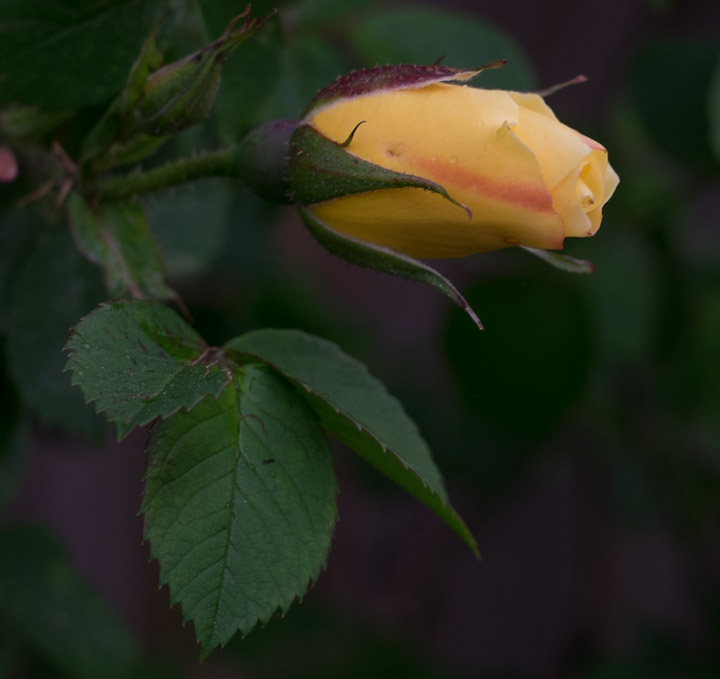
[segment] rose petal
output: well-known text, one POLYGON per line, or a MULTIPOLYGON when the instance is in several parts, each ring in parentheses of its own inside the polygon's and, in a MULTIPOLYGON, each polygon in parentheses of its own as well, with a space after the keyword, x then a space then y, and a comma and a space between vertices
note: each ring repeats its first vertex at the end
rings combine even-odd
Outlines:
POLYGON ((435 84, 420 89, 389 92, 341 101, 319 112, 310 122, 321 132, 340 144, 360 120, 367 121, 357 131, 348 150, 361 158, 390 169, 422 176, 442 185, 453 198, 472 210, 472 220, 446 200, 417 191, 383 191, 335 200, 313 209, 324 222, 353 237, 367 240, 419 257, 455 257, 521 243, 532 247, 561 248, 564 231, 535 155, 515 133, 519 113, 517 105, 507 92, 476 89, 457 85, 435 84))

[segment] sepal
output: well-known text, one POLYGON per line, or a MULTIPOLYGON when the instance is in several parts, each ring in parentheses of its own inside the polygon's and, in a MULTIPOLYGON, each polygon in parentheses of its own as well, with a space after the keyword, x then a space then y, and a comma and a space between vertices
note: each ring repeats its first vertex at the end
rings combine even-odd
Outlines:
POLYGON ((418 188, 437 193, 464 210, 471 216, 470 210, 452 198, 442 186, 430 180, 411 174, 395 172, 359 158, 351 153, 347 146, 328 139, 309 124, 300 124, 290 139, 288 180, 290 201, 302 205, 311 205, 353 194, 386 189, 418 188))
POLYGON ((354 71, 338 78, 330 85, 319 92, 311 101, 303 114, 306 119, 317 113, 319 109, 324 108, 339 100, 361 96, 385 90, 418 89, 434 83, 457 81, 468 81, 483 71, 502 67, 507 63, 506 59, 493 61, 473 69, 457 69, 437 64, 428 65, 405 64, 380 66, 354 71))
POLYGON ((448 297, 472 319, 479 329, 483 329, 481 321, 465 299, 450 281, 429 266, 409 256, 395 252, 385 247, 361 241, 337 232, 313 215, 309 209, 300 206, 299 211, 304 224, 316 240, 329 251, 347 261, 364 267, 432 285, 448 297))
POLYGON ((567 273, 586 274, 590 274, 595 272, 595 267, 591 261, 577 258, 551 251, 523 246, 521 246, 522 249, 537 257, 552 266, 567 273))

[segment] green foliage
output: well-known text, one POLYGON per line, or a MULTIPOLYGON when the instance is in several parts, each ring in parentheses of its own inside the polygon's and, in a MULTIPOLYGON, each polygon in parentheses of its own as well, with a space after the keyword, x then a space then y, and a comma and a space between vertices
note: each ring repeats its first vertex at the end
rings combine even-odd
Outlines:
POLYGON ((25 257, 14 281, 9 313, 9 326, 6 349, 11 373, 22 399, 43 423, 61 426, 69 431, 92 440, 99 440, 105 429, 102 420, 87 408, 78 390, 71 387, 69 376, 62 373, 64 361, 61 350, 67 339, 69 328, 102 300, 102 283, 94 268, 77 253, 67 231, 54 225, 36 236, 36 241, 25 257))
POLYGON ((426 444, 420 436, 414 423, 407 417, 398 401, 388 394, 382 384, 368 374, 364 366, 344 354, 332 343, 291 330, 259 330, 231 341, 225 347, 230 354, 261 360, 289 379, 318 415, 325 427, 379 470, 430 507, 450 525, 476 553, 476 544, 464 523, 450 506, 440 476, 426 444))
POLYGON ((78 323, 67 345, 74 384, 117 426, 120 436, 158 417, 163 419, 151 432, 144 510, 152 554, 161 562, 161 579, 170 585, 172 602, 182 602, 185 618, 193 621, 205 655, 240 631, 244 634, 301 595, 325 562, 333 528, 335 483, 322 426, 443 518, 476 553, 475 540, 451 506, 429 449, 397 401, 358 363, 329 342, 295 331, 259 330, 230 341, 223 350, 210 348, 176 313, 157 303, 136 301, 105 304, 78 323))
POLYGON ((75 573, 58 541, 41 529, 27 525, 18 525, 0 530, 0 613, 4 622, 11 622, 16 631, 34 652, 40 652, 54 665, 76 679, 123 679, 133 673, 139 661, 139 654, 132 639, 101 598, 75 573))
MULTIPOLYGON (((182 187, 153 194, 143 201, 151 233, 159 245, 169 277, 179 279, 196 276, 208 268, 223 251, 227 239, 229 210, 233 196, 233 188, 220 181, 208 182, 199 193, 195 187, 182 187), (199 223, 203 225, 201 238, 196 237, 199 223)), ((244 225, 240 223, 235 227, 240 230, 244 225)))
MULTIPOLYGON (((246 5, 230 0, 5 0, 0 3, 0 147, 11 150, 22 171, 14 183, 0 185, 0 498, 0 676, 90 678, 186 676, 188 656, 178 652, 178 669, 141 659, 131 635, 77 573, 55 538, 14 518, 47 513, 46 497, 67 481, 46 473, 81 457, 74 437, 103 442, 109 420, 121 436, 150 423, 142 505, 148 549, 185 620, 192 622, 204 657, 236 635, 238 640, 199 671, 276 677, 489 676, 476 657, 493 645, 513 591, 496 571, 516 572, 543 590, 540 562, 517 559, 522 532, 506 528, 536 500, 524 489, 549 476, 569 483, 572 526, 583 542, 566 546, 576 569, 567 578, 584 617, 598 619, 580 587, 585 581, 611 599, 601 605, 629 651, 623 659, 592 648, 609 630, 585 631, 582 645, 552 648, 553 667, 531 666, 536 675, 594 677, 688 674, 716 677, 719 660, 714 650, 699 661, 676 638, 644 637, 623 618, 623 546, 646 529, 674 546, 677 565, 659 562, 653 578, 677 568, 686 607, 677 611, 711 639, 718 635, 717 594, 711 569, 720 487, 719 434, 720 252, 717 239, 717 172, 720 155, 720 69, 717 40, 652 34, 634 49, 565 50, 565 22, 536 35, 560 44, 561 59, 545 46, 526 48, 478 15, 413 5, 389 9, 374 0, 258 0, 251 10, 262 29, 216 40, 246 5), (461 308, 441 312, 398 282, 360 282, 292 231, 299 221, 242 191, 227 160, 248 130, 273 118, 298 118, 316 92, 349 69, 412 61, 468 68, 504 57, 507 67, 481 74, 472 84, 530 91, 555 67, 587 74, 603 102, 578 94, 578 119, 586 102, 590 118, 577 127, 603 141, 622 180, 596 239, 569 245, 570 254, 532 252, 561 270, 595 274, 575 280, 510 251, 435 268, 386 252, 354 249, 304 214, 308 227, 328 249, 356 262, 435 285, 461 308), (465 503, 483 506, 483 539, 493 545, 480 569, 442 524, 423 531, 420 518, 399 519, 389 496, 396 485, 427 505, 476 553, 475 540, 451 504, 430 448, 443 454, 439 465, 465 503), (350 563, 350 572, 291 609, 325 568, 337 519, 337 487, 327 433, 367 462, 367 473, 342 456, 337 469, 347 522, 338 524, 338 560, 350 563), (479 650, 437 668, 457 628, 479 650), (363 505, 363 492, 381 477, 392 480, 381 514, 363 505), (239 638, 290 608, 288 620, 240 643, 239 638), (475 602, 476 588, 491 595, 461 616, 453 599, 475 602), (389 382, 389 390, 339 347, 363 358, 389 382), (482 334, 468 322, 469 301, 488 325, 482 334), (354 541, 353 524, 378 543, 354 541), (445 334, 435 332, 440 312, 448 314, 445 334), (615 61, 604 79, 600 61, 611 54, 615 61), (444 276, 457 274, 468 301, 444 276), (492 633, 475 633, 476 623, 491 624, 492 633), (360 616, 369 619, 373 632, 358 628, 360 616), (267 324, 304 330, 253 329, 267 324), (400 628, 401 643, 384 634, 400 628), (512 544, 504 563, 501 544, 512 544)), ((92 557, 117 527, 110 523, 94 534, 71 533, 75 555, 92 557)), ((562 529, 540 511, 534 513, 531 531, 562 529)), ((674 22, 682 3, 648 0, 674 22)), ((140 607, 130 613, 161 627, 156 610, 140 607)), ((547 549, 539 558, 554 572, 560 557, 547 549)), ((81 570, 108 568, 101 558, 81 570)))
POLYGON ((182 602, 184 619, 192 620, 205 656, 219 644, 224 645, 238 629, 244 635, 259 622, 265 624, 277 608, 285 612, 295 598, 301 597, 310 581, 317 578, 326 560, 336 519, 335 486, 330 451, 322 431, 311 411, 284 381, 265 367, 249 365, 234 371, 232 380, 217 399, 209 397, 188 413, 182 412, 155 426, 147 449, 150 455, 142 510, 146 518, 146 537, 151 543, 151 554, 161 562, 161 580, 170 584, 171 603, 182 602))
POLYGON ((169 4, 164 0, 65 0, 49 3, 44 0, 6 0, 0 8, 0 59, 4 76, 0 92, 0 103, 13 102, 40 105, 48 110, 102 104, 121 88, 147 34, 169 4))
POLYGON ((500 58, 509 59, 508 66, 498 71, 486 71, 469 84, 477 87, 528 90, 534 87, 534 73, 521 47, 513 40, 490 25, 470 16, 446 10, 427 8, 405 8, 378 12, 356 23, 349 34, 352 44, 369 64, 407 63, 432 64, 441 59, 444 65, 459 68, 471 68, 500 58))
POLYGON ((99 206, 91 206, 79 195, 74 193, 69 197, 68 206, 69 220, 76 246, 83 255, 103 269, 109 296, 113 298, 129 293, 136 298, 172 298, 176 294, 164 283, 164 264, 162 256, 149 230, 143 207, 140 203, 105 203, 99 206))
POLYGON ((96 402, 97 411, 106 413, 107 418, 116 424, 119 436, 124 437, 133 427, 143 425, 158 417, 167 417, 181 408, 190 408, 208 394, 217 396, 229 380, 227 370, 198 334, 173 311, 164 306, 148 302, 117 302, 102 306, 83 319, 75 328, 66 347, 69 353, 67 368, 73 371, 72 383, 81 386, 88 402, 96 402))

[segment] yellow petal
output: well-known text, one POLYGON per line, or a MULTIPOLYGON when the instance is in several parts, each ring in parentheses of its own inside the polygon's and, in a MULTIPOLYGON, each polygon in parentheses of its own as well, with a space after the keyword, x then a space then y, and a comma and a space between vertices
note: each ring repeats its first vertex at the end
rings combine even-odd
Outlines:
POLYGON ((533 150, 539 161, 546 184, 552 190, 566 178, 569 169, 576 168, 592 150, 580 135, 554 118, 520 105, 518 124, 516 130, 517 136, 533 150))
POLYGON ((519 112, 517 104, 507 92, 477 89, 458 85, 437 84, 416 90, 403 90, 342 100, 311 117, 311 122, 323 135, 342 143, 358 122, 363 121, 348 150, 361 158, 396 171, 422 176, 442 185, 453 198, 472 209, 472 220, 459 208, 436 195, 413 189, 380 191, 343 198, 312 208, 316 215, 332 227, 354 237, 374 242, 419 257, 452 257, 519 244, 540 248, 561 248, 564 231, 535 155, 516 133, 519 112))

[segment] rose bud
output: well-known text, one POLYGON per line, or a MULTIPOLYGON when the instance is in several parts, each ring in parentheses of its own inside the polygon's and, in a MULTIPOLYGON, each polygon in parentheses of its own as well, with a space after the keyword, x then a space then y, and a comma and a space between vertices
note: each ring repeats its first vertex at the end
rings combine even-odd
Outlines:
MULTIPOLYGON (((341 77, 314 97, 300 123, 276 122, 251 133, 239 149, 240 174, 258 191, 276 199, 279 194, 299 205, 304 222, 321 243, 344 258, 366 266, 433 283, 467 309, 458 292, 436 272, 413 258, 450 258, 514 246, 545 250, 562 249, 565 236, 591 236, 599 229, 603 206, 619 183, 604 147, 560 122, 538 94, 479 89, 460 84, 487 68, 497 68, 505 62, 495 62, 470 72, 441 66, 380 66, 341 77)), ((588 270, 584 263, 543 252, 546 259, 568 270, 588 270)))
MULTIPOLYGON (((394 189, 339 197, 310 206, 311 214, 338 232, 416 257, 427 258, 456 257, 520 244, 534 248, 562 249, 564 236, 592 236, 600 226, 602 208, 619 183, 602 146, 560 122, 539 95, 483 89, 443 82, 420 82, 407 87, 402 80, 366 91, 357 86, 358 73, 349 82, 339 81, 316 97, 302 121, 330 140, 341 144, 359 121, 364 121, 347 149, 353 156, 393 171, 415 175, 441 185, 454 200, 470 209, 472 216, 437 194, 417 188, 394 189)), ((370 70, 370 77, 392 72, 392 67, 370 70)))
POLYGON ((92 161, 95 170, 104 170, 118 165, 136 162, 155 152, 167 137, 196 125, 208 116, 214 104, 224 64, 228 57, 263 25, 263 20, 250 17, 250 5, 245 11, 232 19, 221 36, 201 49, 183 58, 162 66, 163 56, 157 48, 155 38, 161 24, 157 24, 143 44, 140 54, 131 68, 124 88, 83 140, 81 151, 80 164, 92 161))

